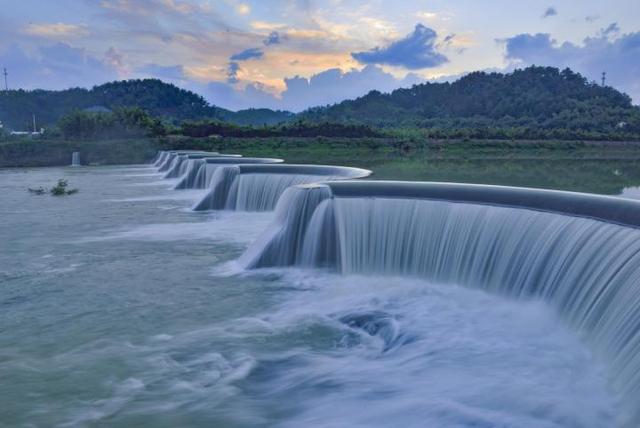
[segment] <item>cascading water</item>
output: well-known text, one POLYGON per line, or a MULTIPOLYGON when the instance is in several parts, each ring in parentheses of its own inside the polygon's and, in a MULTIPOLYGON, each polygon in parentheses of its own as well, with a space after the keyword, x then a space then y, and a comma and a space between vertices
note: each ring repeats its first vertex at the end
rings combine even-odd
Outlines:
POLYGON ((221 167, 216 170, 211 180, 210 191, 193 209, 197 211, 211 210, 270 211, 274 209, 279 198, 286 189, 296 185, 313 183, 330 180, 338 180, 368 176, 370 171, 355 168, 307 165, 237 165, 221 167))
POLYGON ((624 413, 619 416, 621 425, 631 427, 640 425, 640 229, 640 203, 603 197, 582 196, 568 193, 497 188, 493 186, 437 186, 421 195, 410 188, 391 184, 379 191, 367 193, 367 183, 360 182, 357 187, 347 183, 300 187, 288 190, 277 207, 276 223, 239 260, 247 268, 297 265, 330 268, 346 274, 406 275, 424 278, 436 283, 454 284, 483 289, 520 299, 540 299, 551 305, 591 346, 595 353, 607 362, 613 387, 622 397, 624 413))
POLYGON ((163 151, 158 151, 151 162, 152 165, 157 166, 157 165, 163 157, 165 154, 165 152, 163 151))
POLYGON ((219 167, 227 165, 252 164, 267 164, 282 163, 284 160, 271 158, 250 158, 217 157, 213 158, 206 158, 195 160, 190 166, 180 182, 176 185, 175 189, 202 189, 209 188, 212 184, 213 177, 215 172, 219 167))
POLYGON ((207 164, 206 163, 205 159, 194 159, 190 160, 187 168, 180 181, 174 188, 178 190, 183 189, 188 189, 201 188, 195 186, 198 182, 200 169, 207 164))
POLYGON ((73 152, 72 155, 72 161, 71 166, 76 167, 82 166, 81 165, 80 156, 80 152, 73 152))
POLYGON ((241 155, 230 154, 204 153, 186 154, 179 154, 172 164, 171 164, 164 177, 165 179, 181 178, 190 173, 197 175, 198 165, 203 164, 196 161, 204 160, 210 158, 219 158, 240 159, 241 155))
POLYGON ((153 165, 158 168, 158 172, 166 172, 172 170, 175 166, 177 162, 177 158, 181 156, 186 156, 190 158, 197 158, 211 156, 240 156, 238 155, 223 155, 216 152, 208 152, 189 150, 185 150, 181 151, 162 151, 158 159, 153 165))
POLYGON ((164 177, 164 178, 169 179, 174 178, 178 178, 184 175, 189 168, 190 163, 192 162, 187 155, 178 155, 168 170, 164 177))
POLYGON ((169 170, 174 166, 174 162, 178 159, 178 154, 174 152, 172 152, 167 155, 165 159, 162 163, 158 168, 158 172, 165 172, 169 170))
POLYGON ((220 210, 225 208, 228 196, 234 181, 240 173, 240 170, 238 166, 225 166, 216 169, 211 180, 210 190, 207 194, 193 209, 197 211, 209 210, 216 209, 220 210))

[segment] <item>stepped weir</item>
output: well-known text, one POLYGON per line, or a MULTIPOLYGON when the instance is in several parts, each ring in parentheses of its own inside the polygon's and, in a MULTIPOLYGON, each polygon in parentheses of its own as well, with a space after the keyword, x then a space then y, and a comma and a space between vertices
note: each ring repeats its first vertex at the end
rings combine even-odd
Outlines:
POLYGON ((358 168, 318 165, 302 165, 252 164, 244 165, 235 165, 218 167, 212 175, 207 195, 193 209, 197 211, 212 210, 269 211, 274 209, 278 200, 284 191, 290 186, 332 180, 341 180, 365 177, 369 175, 370 171, 358 168))
POLYGON ((289 188, 278 202, 275 222, 238 260, 245 269, 286 266, 322 268, 348 274, 413 276, 440 283, 477 288, 519 299, 539 299, 549 304, 584 338, 597 356, 608 362, 613 388, 622 396, 624 412, 620 418, 622 426, 635 427, 640 424, 640 201, 579 193, 470 184, 355 181, 337 181, 289 188))

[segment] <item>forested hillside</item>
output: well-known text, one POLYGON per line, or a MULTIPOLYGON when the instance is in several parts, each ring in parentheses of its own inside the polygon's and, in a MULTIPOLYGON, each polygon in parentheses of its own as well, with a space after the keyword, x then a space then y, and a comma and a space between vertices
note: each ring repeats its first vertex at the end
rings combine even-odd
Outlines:
POLYGON ((484 131, 488 137, 509 137, 509 134, 528 134, 532 138, 581 136, 598 138, 606 134, 637 134, 640 130, 640 108, 632 105, 630 97, 612 88, 588 82, 586 78, 568 69, 560 70, 549 67, 529 67, 509 74, 474 72, 452 83, 428 83, 416 85, 411 88, 396 90, 389 94, 373 91, 363 97, 326 107, 314 108, 302 113, 300 117, 313 122, 321 121, 362 123, 382 127, 426 128, 434 135, 471 130, 481 138, 484 131), (506 135, 489 135, 501 132, 506 135))
POLYGON ((80 135, 120 135, 107 130, 109 123, 145 123, 143 130, 166 133, 187 129, 219 135, 281 135, 285 126, 287 135, 294 131, 306 136, 318 132, 322 135, 361 132, 363 136, 381 133, 400 134, 412 133, 434 138, 608 140, 640 139, 640 107, 634 106, 628 96, 612 88, 592 83, 578 73, 549 67, 531 67, 506 74, 474 72, 452 83, 426 83, 384 94, 375 90, 362 97, 330 106, 313 108, 299 114, 267 109, 250 109, 234 112, 211 105, 201 96, 155 79, 121 81, 104 84, 90 89, 71 89, 63 91, 29 91, 17 90, 0 93, 0 119, 7 128, 20 130, 32 128, 32 113, 36 114, 37 124, 67 134, 69 129, 80 135), (131 109, 138 109, 150 117, 141 120, 141 113, 131 109), (367 130, 367 126, 379 129, 367 130))
POLYGON ((120 108, 137 107, 142 109, 150 115, 176 124, 184 120, 199 120, 204 119, 225 121, 241 125, 268 125, 287 121, 293 113, 263 109, 252 109, 234 112, 210 105, 202 96, 156 79, 115 81, 88 89, 75 88, 59 91, 32 90, 34 91, 14 90, 0 93, 0 121, 10 128, 20 130, 32 128, 32 115, 36 114, 37 126, 52 126, 62 117, 74 111, 87 109, 91 112, 103 112, 120 108))

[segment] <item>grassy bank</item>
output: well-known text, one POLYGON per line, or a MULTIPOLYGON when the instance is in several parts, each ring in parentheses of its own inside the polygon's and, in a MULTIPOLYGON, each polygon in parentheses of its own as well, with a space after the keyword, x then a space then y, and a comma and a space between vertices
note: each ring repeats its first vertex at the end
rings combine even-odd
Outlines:
POLYGON ((291 163, 331 164, 364 167, 372 170, 376 179, 447 181, 548 188, 618 195, 626 187, 640 186, 640 142, 511 141, 507 140, 425 140, 406 138, 204 138, 167 137, 162 139, 70 142, 35 140, 0 143, 0 166, 42 166, 69 165, 72 151, 81 151, 83 164, 122 164, 141 163, 150 161, 158 149, 194 149, 215 151, 261 157, 280 157, 291 163))
POLYGON ((0 142, 0 167, 64 166, 71 164, 71 156, 74 151, 80 152, 82 164, 89 165, 130 164, 147 162, 158 151, 158 141, 149 139, 93 141, 72 141, 25 139, 0 142))
POLYGON ((503 140, 440 140, 420 141, 408 139, 327 139, 321 138, 299 139, 196 139, 174 138, 163 140, 161 145, 168 149, 184 149, 191 148, 241 154, 245 156, 259 156, 280 157, 291 163, 319 163, 355 166, 372 169, 374 179, 441 181, 522 186, 568 190, 607 194, 618 194, 626 187, 640 186, 640 142, 507 141, 503 140))

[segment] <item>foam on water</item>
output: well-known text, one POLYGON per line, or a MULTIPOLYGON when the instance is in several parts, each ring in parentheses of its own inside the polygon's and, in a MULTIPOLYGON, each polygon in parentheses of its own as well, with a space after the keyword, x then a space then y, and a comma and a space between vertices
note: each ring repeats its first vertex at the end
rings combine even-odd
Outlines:
POLYGON ((284 283, 293 288, 278 308, 259 317, 236 324, 232 332, 244 340, 254 341, 259 337, 277 344, 271 353, 256 356, 255 368, 242 385, 257 407, 272 407, 287 416, 270 426, 359 427, 479 427, 609 427, 615 415, 613 400, 607 389, 605 371, 580 342, 555 316, 552 310, 540 302, 516 302, 461 287, 439 285, 403 278, 342 277, 326 273, 290 271, 284 274, 284 283))
MULTIPOLYGON (((640 345, 638 305, 640 301, 640 231, 635 228, 587 218, 528 209, 415 198, 354 196, 345 185, 347 197, 332 195, 327 186, 302 187, 288 190, 277 210, 275 222, 239 260, 240 266, 253 267, 294 266, 325 267, 344 274, 399 275, 422 278, 438 283, 468 286, 523 300, 543 299, 574 329, 608 366, 611 381, 624 403, 619 412, 619 423, 633 428, 640 419, 640 411, 637 406, 640 381, 638 350, 640 345)), ((631 215, 637 207, 630 201, 591 197, 593 204, 581 204, 587 197, 549 193, 546 200, 539 190, 531 192, 532 198, 526 199, 524 190, 513 198, 517 201, 554 201, 576 202, 574 209, 590 209, 598 215, 610 215, 631 222, 638 221, 631 215)), ((501 189, 488 188, 488 193, 495 197, 501 189)), ((406 191, 411 188, 395 185, 397 190, 406 191)), ((479 188, 468 194, 478 198, 479 188)))

